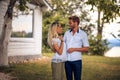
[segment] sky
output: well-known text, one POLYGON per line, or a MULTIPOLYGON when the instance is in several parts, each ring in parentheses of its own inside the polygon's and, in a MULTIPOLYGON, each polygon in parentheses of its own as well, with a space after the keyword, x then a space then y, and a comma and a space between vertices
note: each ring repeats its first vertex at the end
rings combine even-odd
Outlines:
POLYGON ((13 28, 13 32, 16 31, 14 32, 19 31, 24 31, 28 33, 28 32, 32 32, 33 22, 32 24, 33 20, 32 15, 19 15, 18 17, 14 17, 13 20, 12 24, 13 28))

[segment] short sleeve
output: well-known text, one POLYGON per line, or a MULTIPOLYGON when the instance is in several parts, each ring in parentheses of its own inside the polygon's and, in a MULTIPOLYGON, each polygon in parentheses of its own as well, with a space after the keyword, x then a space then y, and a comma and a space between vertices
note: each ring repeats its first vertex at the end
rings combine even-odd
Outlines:
POLYGON ((89 47, 88 37, 86 33, 84 31, 83 34, 83 39, 82 40, 84 48, 85 47, 89 47))
POLYGON ((57 39, 55 38, 53 38, 52 41, 52 45, 55 43, 57 43, 57 39))

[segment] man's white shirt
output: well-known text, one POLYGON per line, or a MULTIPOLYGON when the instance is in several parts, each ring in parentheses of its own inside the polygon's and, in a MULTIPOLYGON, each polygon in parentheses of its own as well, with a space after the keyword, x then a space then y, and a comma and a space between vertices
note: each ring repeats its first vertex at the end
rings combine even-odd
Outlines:
MULTIPOLYGON (((79 29, 78 30, 73 36, 73 34, 71 30, 66 31, 64 35, 64 40, 66 44, 66 50, 68 50, 70 48, 76 48, 89 47, 89 44, 87 35, 83 30, 79 29)), ((82 58, 81 52, 75 51, 71 53, 68 53, 67 51, 67 61, 72 61, 81 60, 82 58)))

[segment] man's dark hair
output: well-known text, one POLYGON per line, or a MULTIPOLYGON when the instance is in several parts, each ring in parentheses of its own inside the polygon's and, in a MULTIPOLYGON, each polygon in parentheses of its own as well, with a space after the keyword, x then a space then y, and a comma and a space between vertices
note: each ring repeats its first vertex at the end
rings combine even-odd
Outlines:
POLYGON ((80 23, 79 17, 75 16, 71 16, 70 18, 69 16, 69 20, 73 20, 73 22, 77 22, 79 26, 79 21, 80 23))

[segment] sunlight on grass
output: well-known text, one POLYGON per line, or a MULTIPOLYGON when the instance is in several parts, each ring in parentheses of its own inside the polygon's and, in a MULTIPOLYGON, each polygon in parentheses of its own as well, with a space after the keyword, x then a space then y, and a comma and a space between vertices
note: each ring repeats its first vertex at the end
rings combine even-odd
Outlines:
POLYGON ((42 55, 44 56, 51 57, 55 54, 53 53, 43 53, 42 55))
POLYGON ((120 58, 109 58, 101 56, 83 56, 83 73, 82 77, 83 79, 81 80, 120 80, 120 58))
MULTIPOLYGON (((101 56, 91 56, 83 55, 83 67, 82 76, 82 80, 120 80, 120 58, 109 58, 101 56)), ((20 80, 52 80, 51 73, 51 58, 53 54, 50 53, 46 54, 45 53, 42 55, 47 56, 47 59, 44 58, 44 59, 34 62, 23 63, 15 64, 10 64, 10 67, 8 68, 0 68, 0 72, 11 73, 11 75, 16 77, 20 80)), ((64 80, 66 80, 65 78, 64 80)))

